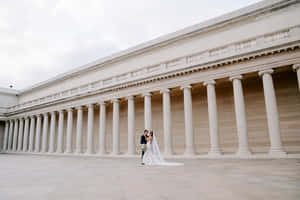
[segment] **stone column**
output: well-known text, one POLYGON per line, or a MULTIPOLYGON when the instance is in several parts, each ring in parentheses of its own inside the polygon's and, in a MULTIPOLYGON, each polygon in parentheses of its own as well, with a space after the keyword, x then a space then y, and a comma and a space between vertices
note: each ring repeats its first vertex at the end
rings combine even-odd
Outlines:
POLYGON ((71 153, 72 151, 72 135, 73 119, 73 112, 72 108, 69 108, 68 111, 67 125, 67 129, 66 144, 66 153, 71 153))
POLYGON ((190 156, 195 154, 194 135, 193 121, 192 106, 192 100, 191 87, 192 86, 189 85, 181 87, 181 88, 184 92, 184 109, 185 127, 185 154, 186 156, 190 156))
POLYGON ((10 151, 12 150, 13 136, 13 121, 11 118, 10 122, 9 131, 8 142, 8 146, 7 150, 10 151))
POLYGON ((30 126, 29 141, 29 151, 32 152, 33 152, 34 146, 34 141, 35 125, 35 118, 36 117, 32 116, 30 118, 30 126))
POLYGON ((43 125, 42 140, 42 151, 43 153, 47 152, 48 148, 48 122, 49 124, 48 119, 48 113, 44 113, 43 116, 43 125))
POLYGON ((113 104, 113 149, 112 153, 115 154, 119 154, 120 144, 119 123, 119 101, 118 99, 114 99, 112 100, 113 104))
POLYGON ((273 73, 273 72, 274 71, 272 69, 261 71, 260 70, 259 75, 262 76, 264 93, 265 102, 267 117, 269 133, 270 141, 271 145, 269 153, 273 155, 284 155, 285 153, 282 148, 280 133, 279 117, 275 93, 273 82, 271 74, 273 73))
POLYGON ((7 151, 8 147, 7 149, 8 145, 8 133, 9 129, 8 131, 9 127, 9 122, 7 119, 5 122, 4 140, 3 145, 3 151, 7 151))
POLYGON ((219 131, 218 122, 217 105, 216 100, 215 85, 215 81, 213 80, 208 80, 210 81, 205 81, 204 84, 206 86, 207 90, 208 113, 209 120, 209 124, 210 144, 210 150, 208 154, 212 156, 217 156, 221 154, 221 153, 219 145, 219 131))
POLYGON ((168 89, 164 89, 159 92, 162 94, 163 94, 163 118, 164 136, 164 154, 167 155, 171 155, 173 154, 172 145, 171 125, 171 105, 170 94, 170 90, 168 89))
POLYGON ((21 118, 18 120, 20 121, 18 135, 18 144, 17 151, 20 152, 22 148, 23 138, 24 120, 25 119, 21 118))
POLYGON ((56 115, 55 111, 52 111, 51 114, 50 129, 49 144, 49 153, 54 153, 55 149, 54 151, 55 146, 54 141, 55 143, 55 139, 56 123, 56 115))
POLYGON ((64 126, 64 111, 62 110, 60 110, 59 113, 58 129, 58 135, 57 148, 56 152, 58 153, 62 153, 63 152, 63 148, 64 126))
POLYGON ((144 98, 144 123, 145 129, 150 130, 152 130, 152 117, 151 100, 151 95, 153 94, 149 93, 145 93, 142 95, 144 98))
POLYGON ((35 151, 37 154, 40 150, 40 144, 41 128, 41 121, 42 119, 40 114, 38 114, 37 117, 36 133, 35 142, 35 151))
POLYGON ((82 121, 83 115, 82 106, 78 106, 80 107, 77 107, 77 116, 76 133, 76 153, 82 153, 82 121))
POLYGON ((89 104, 88 107, 88 116, 87 133, 87 149, 86 153, 88 154, 92 154, 93 152, 93 129, 94 123, 93 125, 94 121, 94 106, 93 104, 89 104))
POLYGON ((100 155, 106 154, 106 103, 103 101, 98 104, 100 104, 100 108, 99 125, 99 154, 102 154, 100 155))
POLYGON ((128 154, 130 155, 134 155, 135 153, 135 109, 134 100, 134 96, 129 96, 128 98, 127 96, 128 104, 128 154))
POLYGON ((234 100, 235 112, 237 129, 238 141, 238 148, 237 155, 240 156, 248 156, 251 154, 248 147, 248 137, 247 124, 245 106, 243 91, 241 79, 242 79, 242 75, 238 75, 236 76, 230 77, 230 81, 232 81, 233 85, 234 100))
POLYGON ((294 63, 293 68, 296 72, 297 74, 298 85, 298 89, 300 92, 300 64, 295 64, 294 63))
POLYGON ((26 115, 25 120, 24 133, 23 148, 23 152, 26 152, 28 149, 28 139, 29 123, 29 117, 27 116, 26 115))
POLYGON ((17 148, 17 144, 18 134, 18 119, 15 119, 14 122, 14 128, 13 143, 13 147, 12 151, 15 152, 16 152, 17 148))

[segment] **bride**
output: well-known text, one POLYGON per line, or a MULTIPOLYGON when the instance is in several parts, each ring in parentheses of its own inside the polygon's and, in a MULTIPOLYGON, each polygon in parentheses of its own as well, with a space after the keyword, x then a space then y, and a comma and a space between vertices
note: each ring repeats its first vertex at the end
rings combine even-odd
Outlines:
POLYGON ((162 157, 160 153, 159 147, 157 143, 156 137, 152 130, 150 132, 147 138, 146 151, 143 157, 143 163, 146 165, 155 165, 174 166, 179 166, 184 164, 182 163, 166 162, 162 157))

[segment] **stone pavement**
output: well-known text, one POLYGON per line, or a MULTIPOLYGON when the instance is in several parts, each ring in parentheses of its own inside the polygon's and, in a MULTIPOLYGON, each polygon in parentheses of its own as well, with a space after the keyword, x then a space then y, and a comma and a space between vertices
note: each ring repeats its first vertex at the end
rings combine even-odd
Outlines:
POLYGON ((132 200, 137 199, 142 200, 175 199, 196 200, 217 199, 243 200, 252 199, 282 199, 286 200, 293 199, 300 199, 300 159, 294 159, 238 160, 230 159, 208 160, 203 159, 179 160, 186 165, 174 167, 165 167, 141 166, 138 159, 132 158, 94 158, 50 156, 15 155, 0 154, 0 200, 44 200, 53 199, 58 200, 65 199, 69 200, 86 199, 90 200, 97 199, 124 199, 132 200))

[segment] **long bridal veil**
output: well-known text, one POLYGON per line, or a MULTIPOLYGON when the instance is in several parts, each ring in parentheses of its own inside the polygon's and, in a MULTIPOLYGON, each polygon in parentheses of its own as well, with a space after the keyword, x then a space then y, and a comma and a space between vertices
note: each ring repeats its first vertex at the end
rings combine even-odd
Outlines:
POLYGON ((165 161, 161 155, 160 151, 156 138, 155 134, 153 133, 152 147, 153 151, 153 157, 155 157, 156 163, 157 165, 174 166, 179 166, 184 165, 183 163, 169 162, 165 161))

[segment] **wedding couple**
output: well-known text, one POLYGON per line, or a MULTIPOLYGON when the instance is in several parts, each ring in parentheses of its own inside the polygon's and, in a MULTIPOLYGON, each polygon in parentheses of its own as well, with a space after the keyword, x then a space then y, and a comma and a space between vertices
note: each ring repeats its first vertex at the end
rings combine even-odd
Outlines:
POLYGON ((141 138, 140 142, 142 150, 141 158, 142 160, 142 165, 159 165, 172 166, 176 166, 183 165, 183 163, 176 163, 166 162, 162 157, 160 153, 159 147, 157 142, 155 134, 152 132, 154 131, 144 130, 144 132, 141 138))

